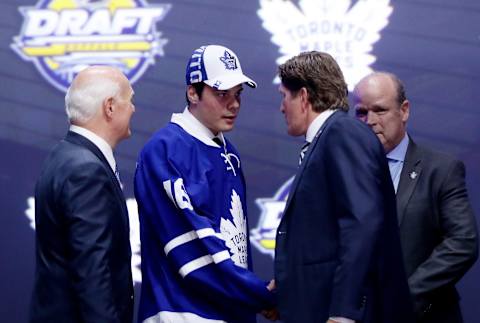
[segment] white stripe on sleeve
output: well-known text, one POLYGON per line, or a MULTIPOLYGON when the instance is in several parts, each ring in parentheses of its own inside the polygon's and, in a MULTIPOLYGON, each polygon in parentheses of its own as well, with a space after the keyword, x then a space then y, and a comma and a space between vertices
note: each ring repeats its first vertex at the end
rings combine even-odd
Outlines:
POLYGON ((211 255, 206 255, 201 257, 200 257, 187 263, 180 268, 179 272, 182 277, 184 277, 190 273, 213 262, 213 259, 211 255))
POLYGON ((206 228, 195 231, 193 230, 178 236, 171 240, 165 245, 164 250, 165 254, 168 255, 171 251, 173 249, 181 245, 191 241, 195 239, 201 239, 210 236, 217 236, 218 238, 218 233, 217 233, 211 228, 206 228))
POLYGON ((191 232, 188 232, 178 236, 171 240, 165 245, 164 249, 166 256, 173 249, 183 244, 198 238, 197 232, 193 231, 189 231, 191 232))
POLYGON ((208 265, 212 263, 216 263, 217 264, 228 259, 231 259, 230 255, 228 251, 224 250, 213 255, 206 255, 193 260, 187 263, 180 268, 179 272, 182 277, 186 276, 190 273, 196 270, 208 265))

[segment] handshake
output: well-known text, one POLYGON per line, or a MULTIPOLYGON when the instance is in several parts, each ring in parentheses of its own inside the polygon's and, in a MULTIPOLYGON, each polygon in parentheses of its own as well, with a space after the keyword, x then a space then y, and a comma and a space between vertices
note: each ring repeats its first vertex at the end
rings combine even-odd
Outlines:
MULTIPOLYGON (((277 308, 271 308, 273 309, 264 310, 260 312, 265 318, 272 321, 276 321, 280 319, 280 314, 277 308)), ((272 279, 267 286, 268 291, 274 291, 276 287, 274 279, 272 279)), ((345 321, 337 321, 336 319, 330 318, 329 318, 326 323, 340 323, 345 321)), ((355 321, 350 321, 353 322, 355 321)))
MULTIPOLYGON (((280 318, 280 316, 277 308, 271 308, 273 309, 268 309, 261 311, 261 314, 267 319, 273 321, 279 320, 280 318)), ((274 278, 272 279, 267 286, 267 289, 270 291, 274 291, 276 287, 274 278)))

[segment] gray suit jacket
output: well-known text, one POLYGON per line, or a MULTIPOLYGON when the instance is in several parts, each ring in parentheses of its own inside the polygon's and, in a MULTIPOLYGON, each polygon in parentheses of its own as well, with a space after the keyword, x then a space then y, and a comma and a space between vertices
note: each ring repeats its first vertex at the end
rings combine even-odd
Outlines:
POLYGON ((458 295, 455 289, 455 285, 473 264, 477 258, 478 248, 476 224, 469 201, 465 184, 465 168, 463 163, 448 155, 418 146, 410 140, 397 192, 397 210, 405 267, 417 316, 421 322, 454 323, 462 321, 458 305, 458 295))

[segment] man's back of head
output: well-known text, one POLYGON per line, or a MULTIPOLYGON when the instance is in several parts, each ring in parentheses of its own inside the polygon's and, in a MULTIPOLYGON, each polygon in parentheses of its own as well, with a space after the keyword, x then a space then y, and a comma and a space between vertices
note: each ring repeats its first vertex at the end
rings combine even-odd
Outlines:
POLYGON ((330 109, 340 109, 348 111, 348 89, 342 72, 339 66, 332 56, 324 52, 313 51, 302 53, 288 60, 279 67, 279 74, 282 84, 289 90, 294 93, 298 91, 302 88, 306 88, 308 93, 308 97, 314 111, 321 112, 330 109))
POLYGON ((91 66, 83 70, 75 77, 67 91, 65 98, 65 106, 67 115, 71 124, 83 127, 95 133, 107 141, 113 149, 120 140, 127 138, 130 134, 129 124, 131 116, 135 109, 131 101, 133 96, 133 90, 128 80, 122 72, 114 67, 106 66, 91 66))

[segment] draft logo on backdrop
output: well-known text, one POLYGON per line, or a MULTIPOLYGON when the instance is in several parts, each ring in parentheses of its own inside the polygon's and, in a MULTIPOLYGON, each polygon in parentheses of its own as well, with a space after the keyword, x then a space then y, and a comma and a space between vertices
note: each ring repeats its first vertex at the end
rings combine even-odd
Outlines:
MULTIPOLYGON (((380 32, 388 23, 388 19, 393 10, 388 0, 299 0, 298 5, 290 0, 260 0, 260 8, 257 13, 263 22, 262 26, 272 35, 271 41, 279 47, 280 57, 276 60, 276 64, 282 64, 291 57, 305 51, 317 50, 329 53, 337 60, 344 74, 350 91, 363 76, 372 72, 370 65, 374 63, 377 58, 371 54, 373 44, 380 39, 380 32)), ((273 83, 280 83, 277 76, 273 83)))
POLYGON ((90 65, 110 65, 118 68, 129 78, 132 83, 138 80, 150 65, 155 64, 155 57, 164 55, 163 47, 168 42, 156 28, 156 23, 162 20, 170 9, 171 4, 160 4, 150 5, 144 0, 39 0, 35 6, 18 8, 24 18, 23 24, 19 35, 14 37, 11 47, 23 60, 33 63, 42 76, 52 85, 61 91, 65 91, 78 72, 90 65))
POLYGON ((289 192, 293 183, 294 177, 291 177, 280 187, 272 198, 256 198, 256 204, 261 208, 261 214, 257 226, 250 230, 250 239, 252 244, 262 253, 274 256, 276 232, 284 211, 289 192))

